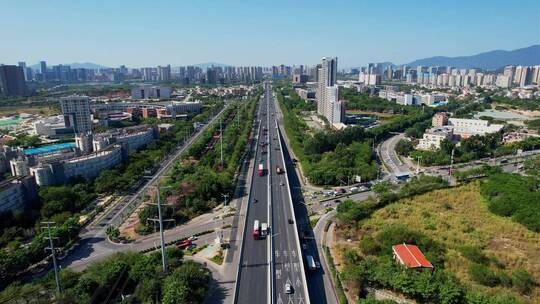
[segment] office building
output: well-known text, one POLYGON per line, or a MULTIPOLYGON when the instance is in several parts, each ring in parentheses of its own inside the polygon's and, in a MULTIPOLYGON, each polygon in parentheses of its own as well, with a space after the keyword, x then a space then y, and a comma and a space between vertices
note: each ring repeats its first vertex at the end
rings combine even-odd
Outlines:
POLYGON ((170 99, 171 91, 170 87, 150 85, 144 84, 131 89, 131 93, 132 99, 170 99))
POLYGON ((85 96, 71 96, 67 97, 60 98, 61 109, 64 116, 65 127, 71 127, 75 133, 87 132, 92 130, 92 124, 90 108, 90 101, 89 97, 85 96))
POLYGON ((23 68, 19 66, 11 65, 0 65, 0 96, 9 96, 7 97, 16 96, 27 96, 27 89, 24 74, 23 68))

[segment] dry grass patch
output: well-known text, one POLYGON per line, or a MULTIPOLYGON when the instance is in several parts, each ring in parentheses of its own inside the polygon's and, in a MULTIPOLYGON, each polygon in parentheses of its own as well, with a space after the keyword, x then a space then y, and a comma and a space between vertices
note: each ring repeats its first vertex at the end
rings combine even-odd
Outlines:
MULTIPOLYGON (((536 282, 540 282, 540 234, 531 231, 510 219, 497 216, 489 211, 479 192, 479 183, 475 182, 461 187, 435 191, 408 199, 404 199, 375 212, 370 219, 366 220, 356 234, 363 235, 375 233, 392 224, 400 224, 411 229, 422 233, 434 240, 443 244, 447 249, 445 256, 445 269, 455 274, 465 283, 485 290, 489 292, 506 287, 487 288, 474 283, 469 276, 468 271, 471 261, 462 254, 463 245, 478 247, 484 255, 491 260, 491 268, 498 271, 503 271, 509 274, 520 268, 526 269, 535 278, 536 282)), ((540 299, 540 288, 536 287, 531 294, 531 299, 540 299)), ((514 294, 523 300, 529 301, 518 295, 513 289, 514 294)))

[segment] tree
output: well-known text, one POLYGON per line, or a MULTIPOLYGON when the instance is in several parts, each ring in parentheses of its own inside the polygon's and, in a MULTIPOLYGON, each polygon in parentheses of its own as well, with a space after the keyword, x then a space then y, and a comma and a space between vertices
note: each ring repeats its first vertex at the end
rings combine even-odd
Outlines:
POLYGON ((405 139, 401 139, 396 145, 395 147, 395 151, 399 154, 404 156, 408 156, 410 152, 414 150, 414 146, 411 141, 405 139))
POLYGON ((109 238, 113 240, 118 238, 120 236, 120 232, 118 227, 114 226, 108 226, 106 230, 106 233, 109 238))

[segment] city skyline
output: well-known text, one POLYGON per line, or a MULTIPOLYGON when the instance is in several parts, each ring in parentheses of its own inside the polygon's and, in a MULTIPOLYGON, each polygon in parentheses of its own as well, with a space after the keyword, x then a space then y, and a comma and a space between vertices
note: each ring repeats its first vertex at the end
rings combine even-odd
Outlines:
POLYGON ((406 63, 419 58, 434 56, 456 56, 471 55, 495 49, 511 50, 540 43, 540 5, 533 1, 521 1, 520 5, 508 7, 503 1, 481 1, 470 3, 463 2, 446 4, 426 2, 412 4, 386 0, 383 4, 343 2, 338 5, 322 5, 312 2, 300 3, 258 4, 241 1, 222 3, 185 3, 161 2, 157 4, 117 2, 104 4, 70 3, 62 1, 53 8, 41 3, 31 1, 23 3, 4 3, 5 15, 0 22, 0 27, 13 29, 6 34, 7 43, 0 45, 0 61, 10 65, 22 60, 31 65, 45 59, 50 64, 77 62, 92 62, 112 67, 120 65, 139 67, 169 64, 177 66, 209 62, 217 62, 238 66, 285 64, 315 64, 324 56, 338 56, 343 68, 362 65, 371 62, 391 61, 397 64, 406 63), (327 41, 321 44, 318 37, 328 37, 327 41), (51 18, 60 14, 63 18, 51 18))

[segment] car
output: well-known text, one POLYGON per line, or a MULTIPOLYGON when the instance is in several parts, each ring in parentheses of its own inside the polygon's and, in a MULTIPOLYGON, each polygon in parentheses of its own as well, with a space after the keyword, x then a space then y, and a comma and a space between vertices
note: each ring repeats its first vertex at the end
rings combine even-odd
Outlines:
POLYGON ((293 219, 289 218, 288 221, 289 224, 293 224, 294 223, 293 219))
POLYGON ((336 203, 341 203, 341 200, 337 199, 333 201, 336 203))
POLYGON ((198 237, 194 235, 191 236, 187 239, 193 241, 198 239, 198 237))
POLYGON ((284 186, 284 183, 282 182, 280 182, 280 186, 284 186))
POLYGON ((322 205, 325 207, 330 207, 331 205, 331 204, 327 202, 322 205))
POLYGON ((293 292, 292 287, 290 283, 286 283, 285 286, 285 293, 288 294, 292 294, 293 292))
POLYGON ((251 202, 256 203, 259 201, 257 199, 252 199, 254 200, 251 202))

